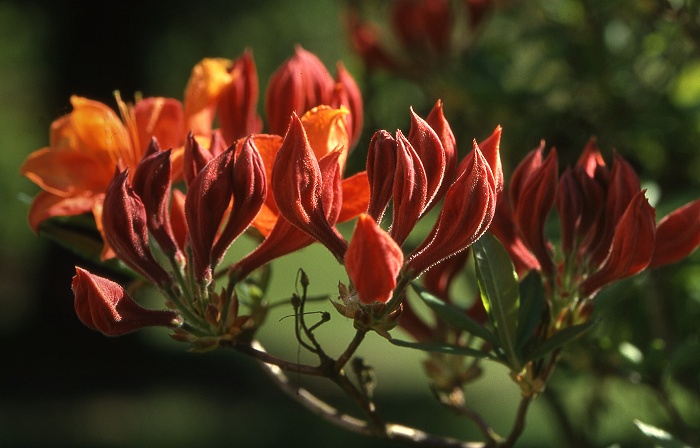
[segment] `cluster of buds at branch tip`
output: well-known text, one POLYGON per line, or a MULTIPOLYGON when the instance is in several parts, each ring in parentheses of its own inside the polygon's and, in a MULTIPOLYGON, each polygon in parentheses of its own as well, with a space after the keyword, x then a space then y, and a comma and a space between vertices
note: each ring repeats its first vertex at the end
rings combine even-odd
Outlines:
MULTIPOLYGON (((637 176, 630 164, 615 153, 612 169, 607 167, 594 139, 590 139, 575 166, 567 168, 559 177, 555 149, 544 158, 544 143, 529 153, 516 169, 511 180, 508 193, 499 201, 491 230, 503 243, 521 276, 530 270, 538 270, 550 286, 549 304, 552 309, 567 312, 569 304, 591 299, 606 285, 638 273, 647 268, 675 262, 687 256, 700 245, 700 201, 695 201, 673 212, 657 224, 654 208, 648 203, 637 176), (545 235, 545 222, 553 207, 557 211, 561 229, 560 251, 545 235)), ((565 317, 554 315, 554 322, 560 322, 565 317)))
POLYGON ((487 230, 495 212, 497 191, 502 185, 502 171, 500 161, 500 127, 483 143, 484 153, 474 141, 473 149, 458 166, 455 138, 442 112, 442 104, 439 100, 425 121, 411 110, 411 129, 407 138, 399 129, 395 137, 383 130, 377 131, 371 139, 367 160, 367 175, 370 191, 367 213, 360 216, 345 257, 345 265, 352 287, 341 295, 342 304, 334 304, 344 315, 355 318, 355 326, 372 329, 381 333, 394 326, 404 306, 408 310, 407 321, 411 319, 413 313, 404 301, 406 284, 427 270, 464 251, 487 230), (401 248, 417 222, 441 200, 443 205, 431 232, 417 248, 405 257, 401 248), (386 207, 393 201, 393 211, 389 232, 380 227, 386 207), (381 308, 382 314, 375 314, 381 308))
POLYGON ((457 165, 455 138, 442 112, 442 104, 439 100, 425 121, 411 110, 411 128, 408 139, 398 130, 394 139, 387 131, 377 131, 371 141, 368 153, 367 172, 370 188, 368 214, 380 224, 388 204, 393 200, 393 214, 389 233, 399 246, 403 245, 415 225, 431 208, 444 199, 441 211, 430 234, 407 258, 405 269, 409 276, 417 276, 433 265, 467 248, 487 230, 495 212, 497 192, 502 186, 502 170, 500 160, 500 127, 483 143, 484 153, 475 141, 472 151, 457 165))

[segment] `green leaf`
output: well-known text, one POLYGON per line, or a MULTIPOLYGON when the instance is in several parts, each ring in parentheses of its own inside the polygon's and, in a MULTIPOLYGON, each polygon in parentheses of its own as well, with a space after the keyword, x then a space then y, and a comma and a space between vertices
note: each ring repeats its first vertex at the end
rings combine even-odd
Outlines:
POLYGON ((644 435, 653 441, 656 447, 665 448, 689 448, 689 446, 678 440, 669 433, 661 429, 651 425, 646 424, 636 419, 635 418, 634 423, 644 435))
POLYGON ((598 319, 593 319, 581 324, 566 328, 554 334, 554 335, 537 346, 527 354, 526 361, 534 360, 542 357, 552 351, 561 347, 567 343, 572 341, 587 332, 601 321, 598 319))
POLYGON ((437 316, 457 329, 465 331, 490 343, 497 350, 500 346, 498 339, 495 335, 483 326, 468 316, 463 309, 450 304, 435 296, 416 283, 412 282, 411 285, 421 299, 437 316))
POLYGON ((517 276, 513 265, 507 252, 496 238, 491 234, 487 232, 472 246, 476 265, 477 278, 482 300, 489 316, 495 328, 501 346, 513 371, 520 371, 522 366, 516 346, 516 339, 519 309, 519 294, 517 276))
POLYGON ((391 338, 390 341, 393 345, 430 352, 435 352, 461 356, 466 356, 478 358, 488 358, 498 361, 502 361, 491 353, 467 347, 458 346, 435 343, 421 343, 405 341, 391 338))
POLYGON ((542 317, 542 313, 545 306, 545 291, 539 274, 535 271, 531 271, 520 283, 519 287, 520 297, 520 302, 516 343, 516 348, 519 353, 523 354, 523 349, 535 330, 542 317))
POLYGON ((116 258, 104 261, 100 260, 103 246, 103 241, 94 224, 94 220, 86 215, 66 217, 58 217, 45 220, 39 226, 39 235, 45 237, 88 261, 104 266, 113 272, 133 279, 140 278, 137 274, 116 258))

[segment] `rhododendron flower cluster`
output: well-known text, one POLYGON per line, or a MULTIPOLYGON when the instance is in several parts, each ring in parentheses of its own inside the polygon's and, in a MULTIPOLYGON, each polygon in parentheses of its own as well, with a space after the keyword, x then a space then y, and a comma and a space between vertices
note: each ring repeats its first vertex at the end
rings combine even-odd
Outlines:
MULTIPOLYGON (((411 108, 406 112, 409 129, 374 130, 368 142, 364 170, 348 173, 348 157, 365 155, 361 152, 364 109, 359 86, 340 62, 333 77, 316 56, 297 45, 292 56, 271 76, 265 95, 265 121, 258 114, 258 75, 250 50, 235 60, 205 58, 193 68, 182 99, 149 97, 127 104, 116 93, 118 115, 104 103, 72 96, 73 111, 51 123, 49 146, 30 154, 20 171, 42 189, 29 208, 29 224, 38 233, 78 215, 91 215, 104 243, 98 259, 116 261, 143 283, 162 295, 163 310, 142 308, 131 289, 77 266, 72 285, 76 315, 86 326, 112 337, 150 326, 168 327, 173 338, 200 352, 227 346, 261 361, 285 388, 283 370, 330 378, 365 411, 367 422, 342 418, 306 394, 292 393, 333 421, 372 434, 418 442, 422 433, 381 423, 372 400, 372 375, 361 359, 353 362, 358 385, 348 379, 344 368, 369 332, 376 332, 392 344, 430 352, 424 367, 439 401, 471 418, 480 426, 490 446, 512 446, 519 433, 517 427, 505 443, 463 406, 462 386, 482 374, 478 363, 483 357, 505 365, 524 397, 518 416, 522 424, 528 403, 542 392, 564 346, 592 328, 596 294, 607 285, 647 269, 673 263, 691 254, 700 244, 700 199, 678 209, 658 222, 632 166, 616 153, 609 168, 592 139, 575 165, 560 172, 555 148, 546 153, 544 142, 526 156, 506 182, 501 161, 501 125, 485 139, 460 148, 439 99, 425 118, 411 108), (295 336, 300 346, 318 357, 318 366, 286 361, 266 352, 256 339, 270 311, 266 288, 274 260, 320 242, 345 272, 329 305, 353 324, 356 334, 337 359, 327 354, 313 331, 331 318, 328 312, 306 312, 308 277, 301 270, 296 291, 287 301, 294 311, 295 336), (453 289, 455 279, 466 272, 472 254, 478 295, 465 306, 453 289), (250 238, 256 246, 236 260, 226 255, 239 238, 250 238), (551 236, 547 224, 554 209, 559 219, 559 238, 551 236), (413 340, 403 342, 392 330, 399 325, 413 340), (354 220, 354 229, 343 234, 337 224, 354 220), (415 299, 429 306, 428 314, 417 312, 415 299), (320 313, 320 322, 308 325, 308 316, 320 313)), ((451 29, 448 2, 398 1, 393 18, 402 44, 420 54, 448 52, 451 29)), ((365 46, 363 56, 386 65, 396 64, 376 46, 365 46)), ((488 2, 465 1, 474 21, 488 2)), ((367 44, 366 30, 356 24, 354 38, 367 44)))

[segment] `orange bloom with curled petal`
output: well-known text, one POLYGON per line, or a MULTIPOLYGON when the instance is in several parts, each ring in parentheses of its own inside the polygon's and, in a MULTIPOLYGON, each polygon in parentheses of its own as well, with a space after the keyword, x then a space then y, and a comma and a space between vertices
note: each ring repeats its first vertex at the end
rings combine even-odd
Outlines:
MULTIPOLYGON (((152 137, 158 140, 162 148, 179 147, 184 139, 182 106, 178 100, 158 97, 142 99, 132 106, 128 106, 116 95, 122 119, 111 109, 103 103, 76 96, 70 98, 73 109, 69 114, 54 121, 50 128, 50 145, 30 154, 20 169, 22 174, 41 187, 43 191, 36 196, 29 210, 29 223, 36 232, 44 220, 58 216, 72 216, 90 212, 94 215, 98 229, 102 232, 101 213, 104 194, 116 171, 130 167, 135 167, 147 149, 152 137)), ((113 256, 106 244, 101 257, 106 258, 113 256)))
MULTIPOLYGON (((313 152, 313 156, 322 173, 333 171, 342 176, 348 151, 348 132, 343 117, 346 112, 342 109, 333 109, 327 106, 320 106, 310 110, 300 118, 294 118, 303 126, 303 132, 288 132, 285 138, 274 135, 253 135, 252 138, 261 155, 268 184, 268 191, 273 191, 273 168, 279 152, 285 140, 289 139, 288 144, 296 143, 313 152), (319 165, 328 163, 329 157, 333 157, 332 163, 339 165, 336 170, 325 169, 319 165)), ((314 242, 314 238, 291 223, 280 213, 280 208, 288 209, 293 204, 284 204, 281 208, 275 201, 281 199, 274 194, 268 194, 262 208, 252 224, 267 239, 257 248, 233 267, 234 277, 241 278, 263 265, 274 259, 307 246, 314 242)), ((320 200, 328 203, 330 208, 324 208, 328 225, 333 229, 336 223, 348 221, 367 211, 369 200, 369 184, 366 171, 363 171, 340 181, 338 186, 323 181, 324 188, 320 200)), ((276 175, 291 176, 286 182, 294 182, 299 179, 286 172, 280 164, 276 175)))
MULTIPOLYGON (((348 153, 348 145, 349 141, 348 132, 343 118, 347 112, 343 109, 333 109, 328 106, 320 106, 312 109, 303 115, 300 119, 310 146, 317 161, 321 159, 340 147, 341 151, 338 160, 342 174, 344 170, 348 153)), ((338 222, 347 221, 366 211, 369 200, 369 185, 366 172, 364 171, 342 180, 341 184, 343 191, 343 204, 338 222)), ((273 167, 277 154, 283 143, 283 138, 277 135, 257 134, 252 137, 262 157, 268 184, 268 190, 272 192, 273 167)), ((279 210, 273 194, 268 194, 262 209, 252 224, 265 236, 269 235, 279 216, 279 210)))

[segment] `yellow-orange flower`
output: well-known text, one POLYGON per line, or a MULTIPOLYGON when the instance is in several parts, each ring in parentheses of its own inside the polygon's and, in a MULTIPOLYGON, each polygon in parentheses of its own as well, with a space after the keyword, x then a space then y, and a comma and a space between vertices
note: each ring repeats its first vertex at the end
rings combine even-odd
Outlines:
MULTIPOLYGON (((122 119, 110 108, 103 103, 76 96, 71 97, 72 110, 69 114, 55 120, 50 127, 50 145, 30 154, 20 169, 21 173, 44 190, 36 196, 29 210, 29 223, 36 232, 43 220, 58 216, 70 216, 92 212, 98 228, 101 232, 101 211, 105 192, 116 171, 135 166, 147 149, 151 138, 155 137, 163 148, 180 147, 184 138, 182 106, 178 100, 167 98, 148 98, 137 101, 135 105, 127 105, 116 95, 122 119)), ((112 254, 106 245, 101 256, 108 259, 112 254)))

